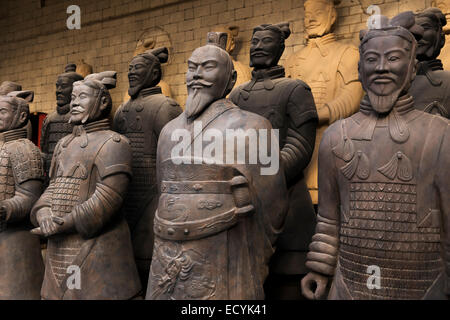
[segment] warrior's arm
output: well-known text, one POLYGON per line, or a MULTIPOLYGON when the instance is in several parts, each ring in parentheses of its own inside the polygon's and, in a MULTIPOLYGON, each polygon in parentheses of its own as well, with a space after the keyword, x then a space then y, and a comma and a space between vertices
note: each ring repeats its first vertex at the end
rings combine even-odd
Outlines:
POLYGON ((440 203, 440 209, 443 217, 442 221, 444 222, 444 228, 443 228, 445 236, 443 240, 445 258, 446 282, 446 294, 450 297, 450 195, 450 169, 449 171, 450 163, 450 127, 448 124, 443 140, 438 161, 435 179, 438 191, 440 203))
POLYGON ((16 185, 15 195, 11 198, 0 202, 0 206, 6 213, 6 220, 9 222, 16 222, 25 219, 28 215, 33 205, 39 197, 42 192, 42 180, 32 179, 16 185))
POLYGON ((319 187, 319 208, 318 213, 316 231, 309 248, 310 250, 307 256, 306 266, 314 272, 328 276, 334 276, 337 259, 339 231, 339 214, 340 200, 337 179, 337 170, 335 164, 335 158, 332 153, 331 136, 328 129, 325 133, 319 148, 319 171, 318 175, 319 187))
MULTIPOLYGON (((87 200, 80 204, 75 206, 70 214, 74 224, 74 229, 84 237, 89 238, 98 234, 103 228, 119 211, 126 193, 131 176, 131 148, 128 141, 123 137, 116 135, 113 139, 109 140, 101 149, 96 158, 95 164, 97 169, 97 178, 95 189, 91 196, 87 200)), ((92 175, 91 179, 95 179, 96 177, 92 175)))
POLYGON ((287 181, 291 180, 304 170, 309 163, 313 153, 316 133, 317 121, 317 115, 312 94, 309 88, 303 83, 296 86, 290 95, 287 107, 289 118, 286 141, 281 151, 281 159, 284 168, 287 181))
POLYGON ((340 119, 346 118, 355 113, 359 110, 359 106, 363 93, 362 87, 358 79, 358 66, 359 54, 357 49, 350 47, 345 51, 342 59, 338 67, 336 80, 338 81, 336 94, 335 98, 324 105, 323 110, 319 110, 319 123, 327 123, 331 124, 340 119))

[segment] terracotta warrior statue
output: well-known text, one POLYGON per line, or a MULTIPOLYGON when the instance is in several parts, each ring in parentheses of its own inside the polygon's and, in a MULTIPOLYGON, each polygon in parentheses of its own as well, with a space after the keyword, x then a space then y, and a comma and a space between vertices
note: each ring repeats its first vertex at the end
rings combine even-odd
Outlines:
POLYGON ((381 28, 361 31, 359 75, 366 95, 361 102, 360 111, 349 118, 335 122, 325 133, 319 151, 319 208, 317 229, 310 247, 307 264, 312 271, 302 281, 303 294, 310 299, 323 299, 327 284, 332 281, 329 299, 445 299, 450 297, 450 242, 449 238, 450 190, 450 140, 449 121, 442 117, 425 113, 414 108, 414 98, 407 93, 416 71, 416 39, 408 29, 414 25, 414 15, 410 12, 399 15, 389 22, 387 18, 382 19, 381 28))
POLYGON ((65 72, 58 76, 56 84, 56 97, 57 105, 56 110, 45 118, 41 131, 40 147, 44 157, 44 168, 48 178, 48 174, 54 150, 56 145, 61 138, 71 133, 73 128, 73 124, 69 123, 70 113, 70 105, 73 82, 83 80, 82 76, 75 72, 76 68, 76 64, 68 64, 65 68, 65 72))
POLYGON ((37 228, 31 232, 48 237, 46 266, 41 295, 43 299, 131 299, 140 295, 141 287, 134 259, 129 229, 125 220, 119 213, 132 173, 131 161, 132 157, 130 143, 127 138, 110 130, 108 118, 112 105, 112 101, 108 89, 116 87, 116 72, 107 71, 87 76, 83 81, 74 82, 70 110, 70 122, 74 125, 73 132, 60 140, 56 146, 50 169, 50 185, 33 207, 30 219, 37 228))
POLYGON ((445 42, 445 37, 443 29, 447 22, 445 17, 439 9, 435 8, 428 8, 416 15, 416 24, 422 27, 424 31, 422 39, 418 42, 417 57, 419 61, 417 75, 411 86, 410 93, 414 99, 416 108, 426 112, 438 114, 446 118, 450 118, 450 71, 444 71, 441 60, 437 59, 445 42))
POLYGON ((275 166, 267 167, 265 161, 244 160, 258 154, 257 147, 265 155, 269 146, 272 161, 278 162, 278 140, 275 133, 270 139, 270 146, 266 145, 268 133, 273 133, 269 121, 258 115, 242 110, 225 98, 235 84, 236 76, 231 58, 225 50, 217 45, 226 43, 226 33, 208 33, 208 44, 195 50, 188 61, 187 81, 188 95, 185 111, 163 128, 158 143, 157 161, 159 202, 154 221, 155 243, 146 299, 264 299, 263 284, 268 272, 267 264, 272 254, 275 240, 282 227, 286 211, 286 190, 284 177, 281 170, 275 166))
POLYGON ((314 204, 318 204, 317 163, 319 145, 324 131, 329 125, 338 120, 349 116, 358 111, 359 103, 363 94, 358 78, 357 65, 359 57, 357 47, 337 41, 336 36, 332 31, 338 17, 335 6, 341 1, 331 0, 306 0, 304 4, 305 14, 304 21, 307 43, 304 47, 287 59, 286 64, 286 75, 291 78, 303 80, 311 87, 319 118, 319 125, 317 130, 314 155, 305 173, 308 188, 314 204))
POLYGON ((39 237, 30 233, 31 225, 29 221, 30 212, 33 205, 42 193, 44 175, 42 158, 39 150, 27 137, 26 125, 29 115, 29 104, 33 99, 33 91, 9 91, 8 95, 0 95, 0 300, 6 300, 39 299, 41 286, 44 273, 44 267, 41 254, 39 237))
MULTIPOLYGON (((252 80, 234 89, 230 95, 230 99, 243 110, 253 112, 267 118, 271 123, 273 128, 280 130, 281 160, 289 191, 289 210, 286 221, 286 226, 277 243, 277 251, 272 259, 271 274, 285 276, 283 279, 269 279, 269 283, 279 286, 284 282, 296 276, 307 273, 304 266, 308 245, 314 232, 316 222, 314 209, 306 185, 303 171, 307 166, 313 153, 317 122, 317 114, 310 88, 302 80, 286 78, 284 68, 277 64, 285 49, 284 41, 290 36, 289 24, 284 23, 276 25, 266 24, 254 27, 250 50, 250 64, 254 69, 252 73, 252 80)), ((282 298, 291 299, 295 297, 286 292, 281 292, 282 298)), ((299 286, 300 279, 295 279, 293 284, 299 286)), ((298 296, 299 290, 294 290, 294 294, 298 296)))
POLYGON ((233 62, 234 68, 237 73, 236 87, 251 80, 251 70, 248 65, 244 64, 241 62, 233 58, 232 54, 236 47, 236 39, 239 33, 239 26, 228 26, 226 27, 216 28, 216 31, 224 33, 227 33, 228 38, 225 49, 229 54, 233 62))
POLYGON ((153 221, 158 202, 158 192, 156 184, 156 154, 159 135, 163 127, 171 120, 177 117, 182 111, 181 107, 172 99, 165 96, 158 85, 161 78, 161 64, 168 60, 168 48, 159 48, 137 55, 131 62, 129 68, 129 94, 132 98, 117 110, 114 119, 114 130, 126 136, 130 141, 133 154, 132 166, 133 178, 122 210, 129 225, 132 237, 135 258, 141 276, 142 284, 147 285, 153 246, 153 221))

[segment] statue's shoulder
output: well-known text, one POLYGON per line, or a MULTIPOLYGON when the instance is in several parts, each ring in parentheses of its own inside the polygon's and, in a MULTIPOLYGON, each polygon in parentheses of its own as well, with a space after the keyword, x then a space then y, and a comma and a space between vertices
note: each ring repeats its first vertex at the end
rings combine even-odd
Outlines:
POLYGON ((25 138, 12 141, 4 144, 9 155, 9 159, 17 182, 19 184, 28 180, 35 179, 41 180, 44 176, 42 157, 40 151, 30 140, 25 138))

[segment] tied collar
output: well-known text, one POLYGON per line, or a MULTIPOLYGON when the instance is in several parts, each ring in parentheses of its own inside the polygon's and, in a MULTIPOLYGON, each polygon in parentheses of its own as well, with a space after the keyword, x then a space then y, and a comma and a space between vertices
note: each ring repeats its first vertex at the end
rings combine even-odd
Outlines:
POLYGON ((85 148, 88 144, 88 138, 87 134, 93 132, 105 130, 110 130, 109 119, 104 119, 98 121, 92 122, 85 125, 74 126, 73 131, 62 145, 65 149, 77 136, 81 138, 80 148, 85 148))
POLYGON ((263 81, 264 87, 267 90, 272 90, 275 86, 272 80, 285 77, 285 71, 284 67, 278 65, 267 69, 253 70, 252 73, 252 80, 246 85, 241 89, 240 93, 244 100, 248 100, 251 91, 256 83, 263 81))
POLYGON ((312 50, 316 48, 319 50, 321 57, 325 57, 331 52, 331 48, 328 47, 328 44, 336 42, 336 38, 334 34, 332 32, 321 37, 312 38, 308 38, 306 46, 306 50, 304 50, 304 52, 301 56, 301 58, 305 59, 310 55, 312 50))
POLYGON ((0 133, 0 142, 8 142, 20 139, 27 138, 27 132, 26 128, 18 128, 20 129, 16 129, 10 130, 0 133))
POLYGON ((161 94, 162 93, 162 89, 158 86, 154 86, 156 87, 146 88, 141 90, 138 96, 141 96, 145 97, 151 95, 157 94, 161 94))
POLYGON ((417 75, 421 75, 426 76, 429 82, 434 86, 438 86, 442 85, 442 80, 436 79, 436 78, 433 74, 434 71, 443 70, 443 65, 440 59, 434 59, 433 60, 420 62, 418 65, 417 75))
MULTIPOLYGON (((404 143, 409 139, 410 131, 405 116, 410 112, 414 110, 414 102, 413 97, 407 94, 398 99, 393 108, 386 118, 391 138, 398 143, 404 143)), ((360 112, 367 116, 359 123, 359 127, 351 136, 352 139, 359 140, 372 140, 374 130, 380 117, 373 109, 367 95, 366 95, 361 102, 360 107, 360 112)))

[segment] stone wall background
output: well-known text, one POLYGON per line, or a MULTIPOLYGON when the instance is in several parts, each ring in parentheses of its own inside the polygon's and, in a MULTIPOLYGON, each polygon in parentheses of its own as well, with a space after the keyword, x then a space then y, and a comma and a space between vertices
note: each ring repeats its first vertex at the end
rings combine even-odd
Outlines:
MULTIPOLYGON (((0 0, 0 81, 10 80, 21 83, 25 90, 35 90, 35 100, 31 107, 31 111, 50 112, 55 109, 55 84, 57 75, 61 73, 67 63, 76 62, 82 59, 93 66, 95 72, 110 70, 118 70, 118 81, 116 89, 111 90, 115 109, 119 106, 128 87, 127 69, 138 39, 144 33, 156 34, 157 46, 169 44, 171 56, 168 64, 163 67, 164 80, 170 84, 174 98, 183 106, 186 96, 185 79, 186 61, 195 48, 204 44, 208 31, 213 31, 216 26, 235 25, 241 27, 233 57, 248 65, 250 38, 253 27, 262 23, 290 22, 292 34, 286 42, 286 50, 281 61, 282 65, 287 56, 298 49, 305 41, 303 29, 303 0, 136 0, 80 0, 76 1, 54 0, 45 0, 44 7, 40 7, 41 0, 0 0), (81 30, 68 30, 65 23, 69 15, 65 12, 72 3, 81 7, 81 30)), ((365 27, 369 15, 363 13, 370 4, 380 5, 381 13, 391 17, 402 11, 409 10, 417 11, 429 6, 432 0, 342 0, 338 7, 339 16, 335 31, 339 39, 357 44, 359 30, 365 27)))

